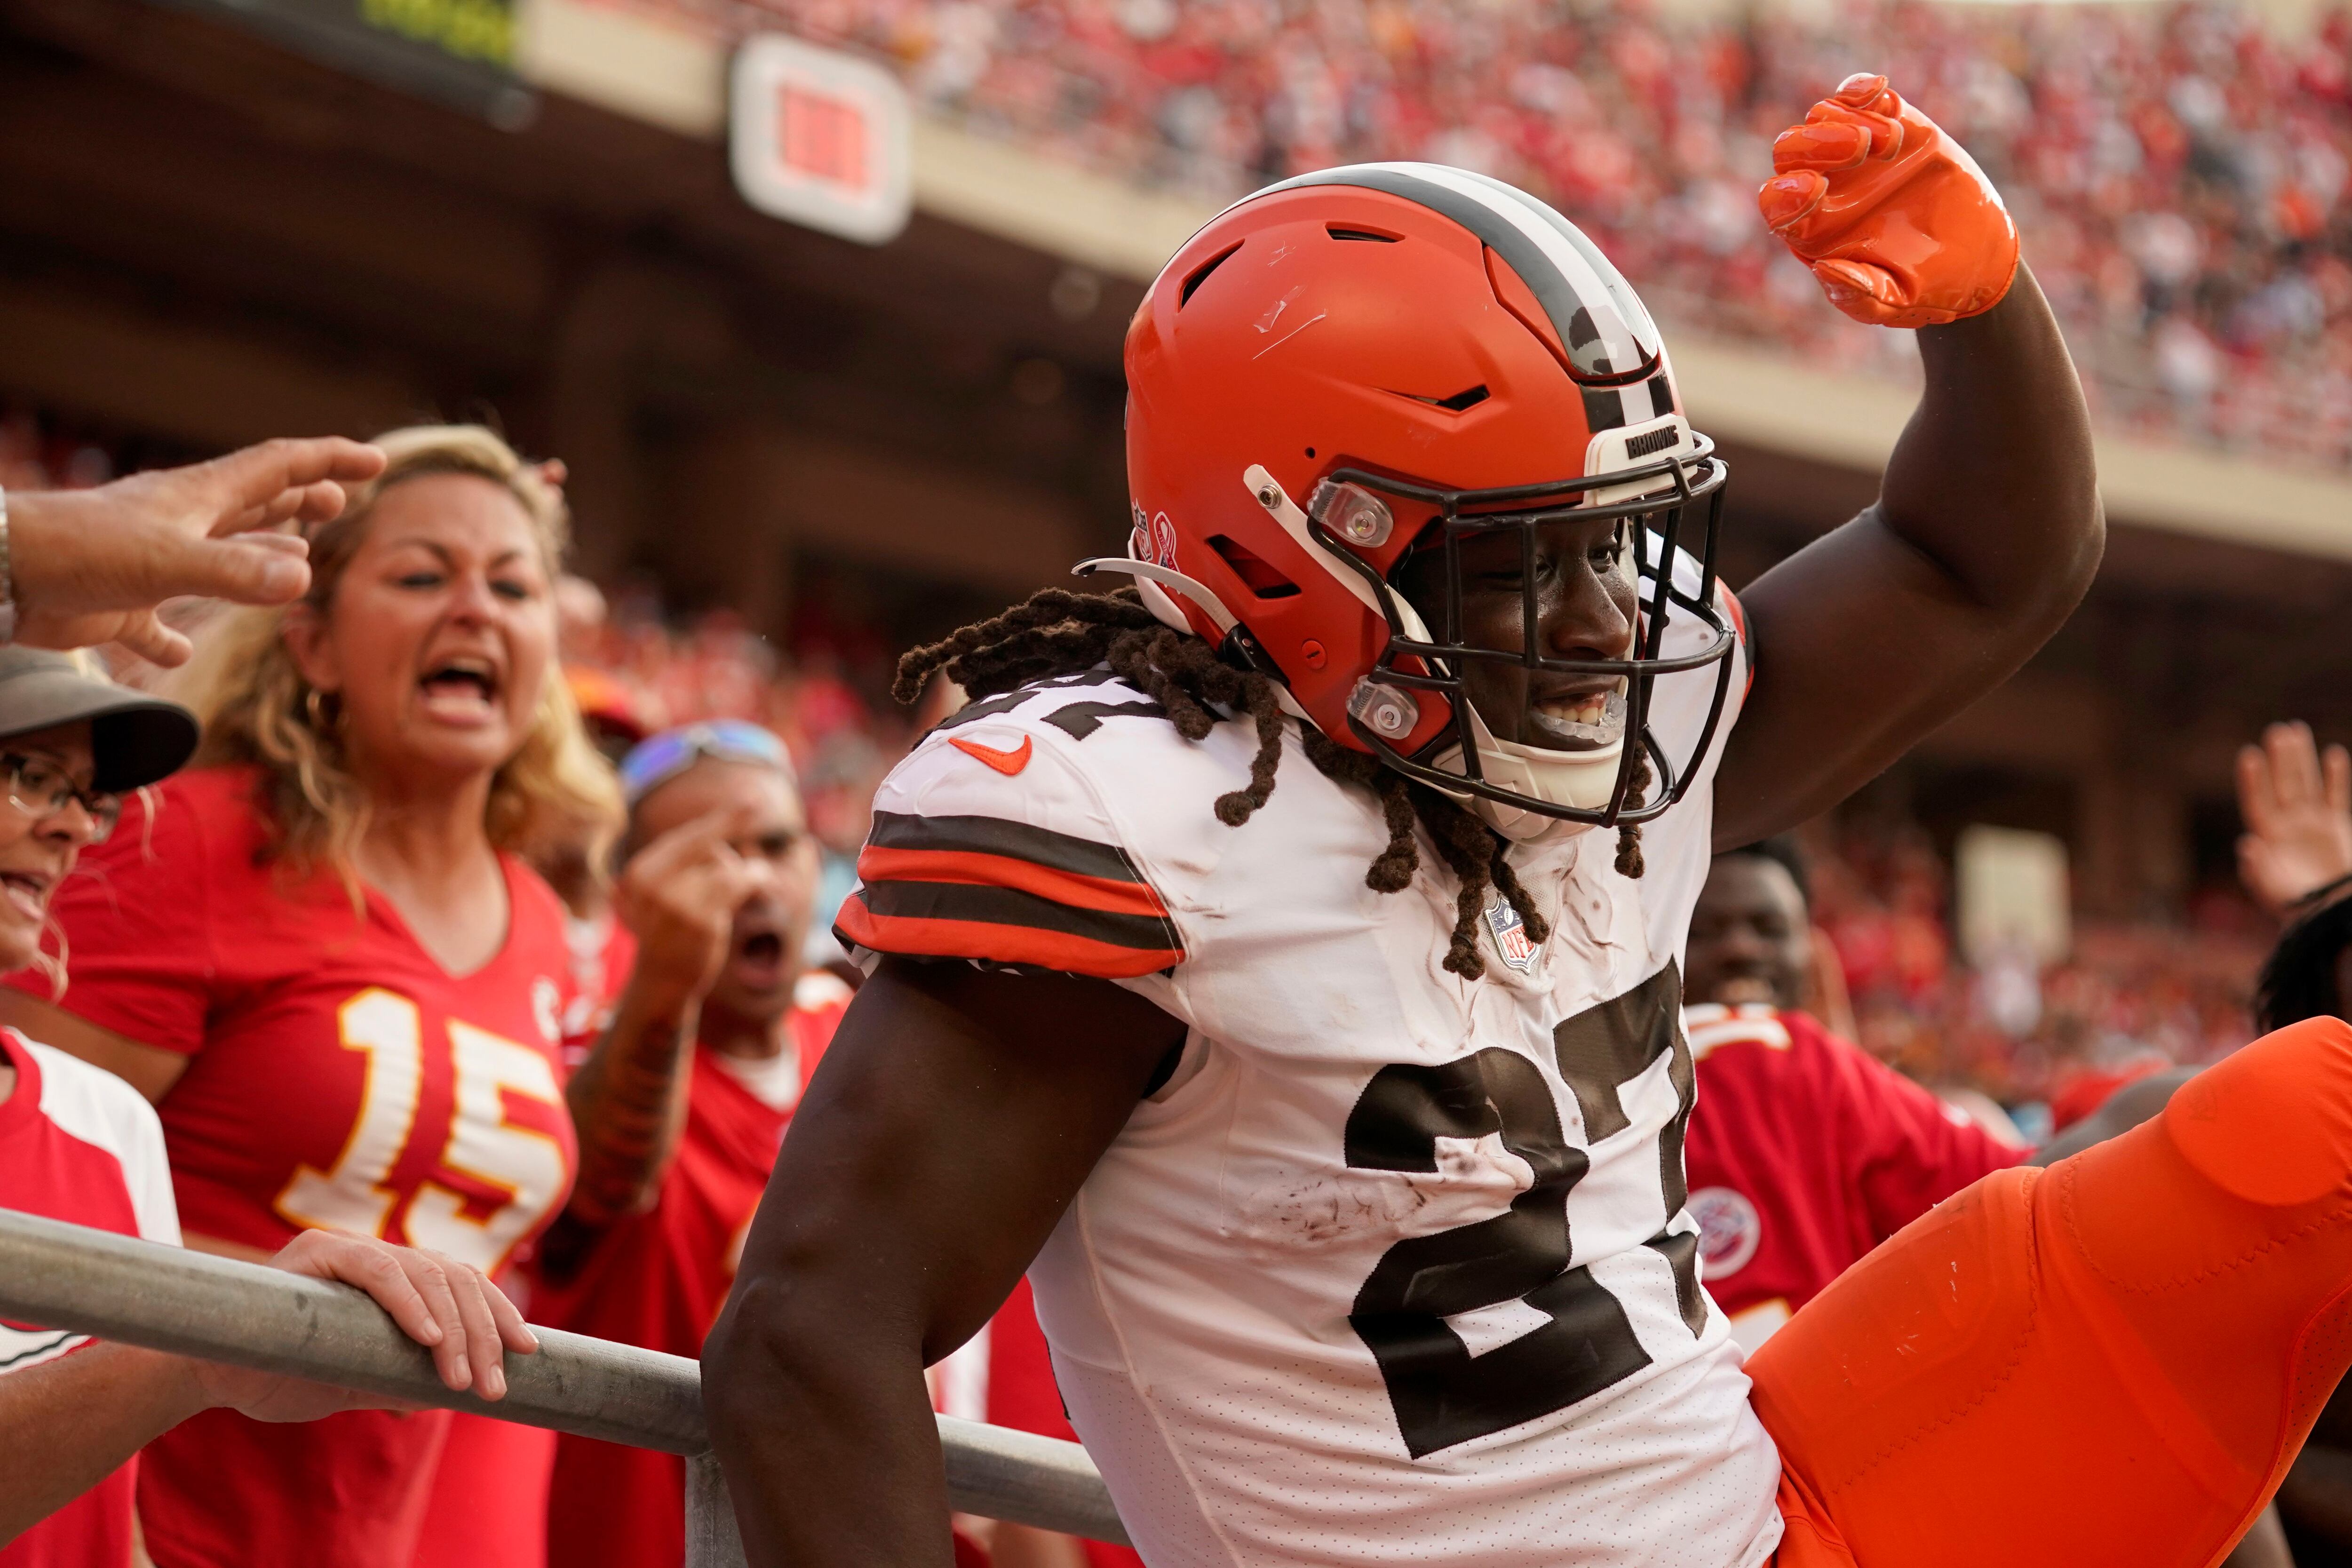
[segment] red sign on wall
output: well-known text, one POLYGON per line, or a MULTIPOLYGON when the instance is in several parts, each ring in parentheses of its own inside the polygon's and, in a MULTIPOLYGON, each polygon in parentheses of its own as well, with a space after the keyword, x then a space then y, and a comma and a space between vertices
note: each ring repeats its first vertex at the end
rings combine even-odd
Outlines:
POLYGON ((754 208, 779 217, 869 244, 885 243, 903 229, 909 209, 908 105, 898 79, 883 68, 855 55, 822 48, 780 34, 751 38, 737 52, 732 73, 730 160, 737 189, 754 208))
POLYGON ((814 180, 832 184, 849 193, 864 192, 868 184, 866 121, 860 104, 788 83, 778 89, 778 155, 785 168, 814 180))

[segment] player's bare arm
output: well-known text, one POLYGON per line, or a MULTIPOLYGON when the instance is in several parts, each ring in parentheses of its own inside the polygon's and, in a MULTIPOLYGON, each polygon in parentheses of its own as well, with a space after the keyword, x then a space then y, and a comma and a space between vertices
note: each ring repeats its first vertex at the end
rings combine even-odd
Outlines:
POLYGON ((2014 231, 1990 186, 1948 137, 1872 77, 1855 77, 1776 145, 1777 176, 1763 190, 1765 214, 1848 313, 1883 325, 1916 326, 1926 380, 1921 402, 1891 456, 1878 501, 1845 525, 1770 570, 1741 594, 1756 645, 1756 683, 1724 761, 1717 795, 1716 843, 1729 848, 1814 816, 1884 769, 1912 744, 2015 671, 2062 625, 2087 588, 2103 552, 2104 530, 2083 394, 2054 318, 2017 250, 2014 231))
POLYGON ((984 973, 964 964, 886 960, 846 1016, 796 1118, 745 1249, 736 1291, 703 1352, 705 1401, 751 1563, 938 1565, 951 1560, 936 1426, 921 1371, 974 1333, 1002 1302, 1183 1031, 1153 1005, 1099 979, 984 973))

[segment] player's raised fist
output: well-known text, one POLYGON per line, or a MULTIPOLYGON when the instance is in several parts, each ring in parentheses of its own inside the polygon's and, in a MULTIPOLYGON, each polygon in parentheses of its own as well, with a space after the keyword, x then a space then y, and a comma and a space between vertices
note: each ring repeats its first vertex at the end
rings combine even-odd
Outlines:
POLYGON ((1966 152, 1935 123, 1889 88, 1884 76, 1856 73, 1775 141, 1775 175, 1759 192, 1765 221, 1813 271, 1835 306, 1864 323, 1910 328, 1948 323, 1986 311, 2004 297, 2015 273, 2020 248, 2016 229, 1998 194, 1966 152))

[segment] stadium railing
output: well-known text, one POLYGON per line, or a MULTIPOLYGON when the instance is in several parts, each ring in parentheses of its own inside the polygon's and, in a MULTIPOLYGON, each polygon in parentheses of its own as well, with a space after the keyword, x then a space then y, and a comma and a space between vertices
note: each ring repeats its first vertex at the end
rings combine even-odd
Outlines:
MULTIPOLYGON (((541 1343, 537 1354, 506 1357, 509 1394, 495 1404, 443 1386, 428 1356, 359 1289, 0 1208, 0 1319, 282 1373, 366 1393, 680 1455, 688 1459, 688 1568, 738 1568, 744 1561, 723 1479, 709 1451, 696 1361, 533 1325, 541 1343)), ((1078 1445, 941 1415, 938 1418, 950 1504, 957 1510, 1122 1544, 1127 1539, 1096 1468, 1078 1445)))

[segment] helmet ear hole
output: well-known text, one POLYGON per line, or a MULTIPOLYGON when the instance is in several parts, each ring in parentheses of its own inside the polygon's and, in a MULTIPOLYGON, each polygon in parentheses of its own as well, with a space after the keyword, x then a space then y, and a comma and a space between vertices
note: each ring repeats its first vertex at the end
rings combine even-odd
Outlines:
POLYGON ((1211 548, 1258 599, 1269 599, 1295 596, 1302 593, 1299 585, 1284 575, 1278 569, 1230 537, 1221 534, 1211 536, 1206 542, 1211 548))
POLYGON ((1242 247, 1245 241, 1236 243, 1213 256, 1187 276, 1180 292, 1178 306, 1180 311, 1212 273, 1242 247))

